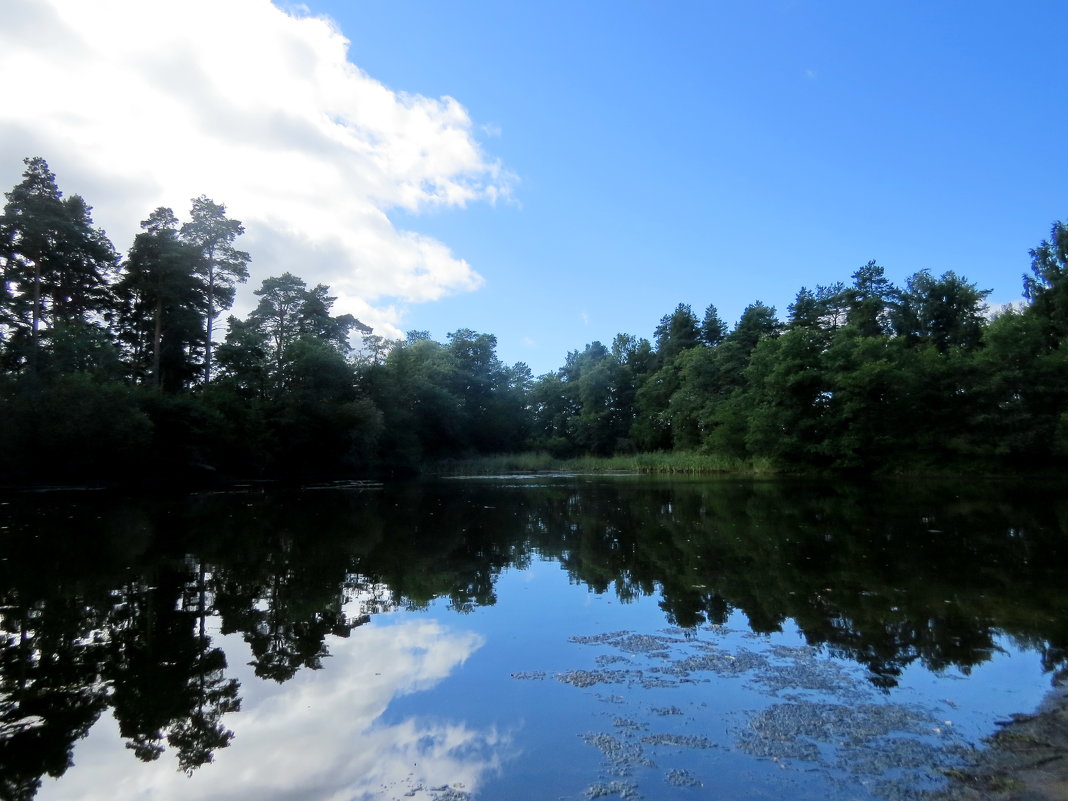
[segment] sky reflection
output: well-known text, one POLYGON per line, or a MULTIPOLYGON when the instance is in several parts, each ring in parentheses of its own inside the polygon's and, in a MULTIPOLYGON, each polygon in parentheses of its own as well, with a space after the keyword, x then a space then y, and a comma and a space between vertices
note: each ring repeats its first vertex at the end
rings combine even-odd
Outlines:
POLYGON ((352 632, 350 638, 333 640, 326 670, 302 671, 284 685, 256 678, 248 664, 249 651, 238 636, 221 637, 233 674, 241 680, 242 710, 223 721, 237 732, 230 746, 215 753, 215 762, 187 776, 177 770, 172 754, 167 752, 156 762, 131 772, 132 753, 123 747, 113 719, 103 720, 75 750, 77 770, 58 780, 46 780, 37 798, 44 800, 207 799, 223 801, 230 799, 343 801, 374 798, 429 797, 428 788, 448 785, 474 793, 489 772, 497 771, 508 748, 508 737, 491 728, 476 730, 460 722, 411 716, 388 726, 377 722, 394 698, 432 688, 460 667, 485 641, 476 633, 459 631, 432 620, 381 622, 385 616, 352 632))
POLYGON ((888 487, 886 496, 788 483, 598 481, 516 491, 474 481, 398 486, 372 499, 317 493, 309 506, 268 494, 251 507, 243 497, 162 509, 154 548, 126 558, 117 547, 67 561, 30 560, 39 531, 75 549, 86 534, 61 522, 98 518, 59 510, 60 523, 43 528, 36 506, 13 518, 27 533, 6 546, 23 567, 8 576, 11 715, 50 713, 49 751, 12 739, 7 766, 12 782, 62 770, 73 741, 73 767, 58 779, 46 779, 38 798, 352 801, 581 798, 599 796, 746 801, 759 795, 813 801, 905 798, 1012 713, 1033 710, 1064 661, 1062 528, 1059 507, 992 496, 988 488, 907 494, 888 487), (177 768, 201 753, 180 738, 206 709, 219 711, 222 747, 207 739, 216 760, 187 778, 177 768), (159 761, 142 764, 124 743, 166 744, 159 761), (107 710, 84 740, 80 708, 116 710, 123 732, 107 710), (173 545, 168 531, 210 529, 210 546, 194 540, 173 545), (211 699, 238 681, 241 712, 211 699), (29 653, 35 674, 25 690, 15 669, 29 653), (84 644, 100 625, 103 639, 93 647, 84 644), (201 609, 207 616, 206 641, 199 640, 201 609), (302 536, 314 514, 316 538, 302 536))

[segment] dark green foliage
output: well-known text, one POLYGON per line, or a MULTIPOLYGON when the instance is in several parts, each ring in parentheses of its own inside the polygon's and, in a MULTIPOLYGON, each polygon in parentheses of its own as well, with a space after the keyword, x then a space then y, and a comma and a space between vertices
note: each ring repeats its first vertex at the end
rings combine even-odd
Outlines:
POLYGON ((377 412, 367 401, 358 401, 353 368, 330 343, 306 333, 288 347, 282 383, 285 389, 268 407, 272 472, 287 475, 327 475, 338 472, 348 473, 369 467, 365 459, 377 440, 380 424, 377 412))
POLYGON ((182 226, 181 238, 199 251, 198 273, 204 281, 207 304, 205 315, 204 362, 204 383, 210 382, 212 373, 212 346, 214 322, 218 314, 234 305, 235 284, 247 281, 249 254, 234 247, 234 241, 245 231, 241 222, 226 217, 226 208, 202 195, 192 200, 191 221, 182 226))
POLYGON ((100 380, 120 380, 125 372, 120 350, 106 329, 95 323, 79 320, 57 322, 49 329, 39 356, 39 373, 44 377, 76 373, 87 373, 100 380))
POLYGON ((507 452, 522 449, 530 432, 530 371, 523 363, 507 367, 496 356, 496 338, 464 328, 448 335, 449 343, 443 345, 415 332, 404 342, 394 343, 385 357, 376 356, 360 370, 360 387, 382 412, 384 425, 380 445, 380 459, 392 471, 411 471, 425 460, 470 454, 507 452))
POLYGON ((6 481, 69 480, 128 478, 140 476, 148 461, 154 426, 152 421, 139 405, 139 392, 118 382, 98 382, 84 372, 58 376, 44 384, 31 381, 22 381, 9 387, 0 402, 0 473, 6 481))
POLYGON ((831 397, 822 360, 824 341, 819 331, 805 326, 788 331, 780 337, 765 339, 758 344, 747 372, 749 387, 746 394, 752 401, 745 440, 749 450, 787 464, 826 464, 832 456, 827 451, 828 407, 831 397))
POLYGON ((823 331, 832 334, 845 323, 848 309, 849 296, 843 282, 838 282, 828 286, 819 285, 814 292, 804 287, 799 291, 794 302, 788 307, 789 317, 788 328, 806 328, 823 331))
MULTIPOLYGON (((664 316, 655 330, 654 334, 657 352, 663 362, 676 356, 684 350, 697 346, 701 339, 702 333, 697 319, 689 305, 680 303, 672 314, 664 316)), ((715 321, 710 321, 710 325, 714 336, 715 321)))
POLYGON ((0 226, 0 256, 4 261, 5 297, 5 323, 8 328, 20 330, 28 344, 25 358, 35 372, 38 337, 47 299, 47 289, 65 259, 57 244, 64 239, 64 231, 69 223, 55 178, 43 158, 26 158, 23 181, 6 194, 7 200, 0 226))
POLYGON ((50 304, 50 315, 52 325, 84 323, 96 316, 105 317, 113 302, 108 283, 117 267, 118 255, 102 230, 95 228, 91 216, 91 207, 77 194, 64 200, 65 223, 62 232, 63 238, 58 244, 62 258, 51 285, 47 287, 50 304))
POLYGON ((38 372, 42 360, 41 351, 46 349, 60 326, 102 329, 101 324, 111 315, 112 303, 109 283, 118 258, 104 232, 94 227, 89 205, 78 194, 64 200, 44 158, 27 158, 23 181, 7 194, 7 201, 0 219, 0 264, 3 270, 3 286, 0 290, 0 334, 3 338, 4 358, 9 368, 29 367, 32 373, 38 372))
POLYGON ((1068 370, 1068 353, 1063 349, 1048 351, 1049 322, 1031 308, 1021 312, 1008 311, 999 315, 984 330, 984 347, 977 355, 977 390, 981 400, 979 412, 987 452, 1012 464, 1061 462, 1068 453, 1065 424, 1068 411, 1068 386, 1065 381, 1068 370))
MULTIPOLYGON (((223 372, 227 372, 236 367, 250 367, 260 359, 259 354, 265 351, 266 363, 260 363, 253 372, 265 370, 270 391, 275 398, 285 392, 294 376, 291 363, 301 351, 296 345, 301 339, 318 342, 343 357, 351 351, 349 336, 354 328, 370 333, 370 329, 348 314, 335 316, 330 313, 335 298, 329 296, 329 288, 321 284, 309 289, 303 280, 289 273, 264 280, 260 289, 255 292, 260 301, 245 323, 231 320, 231 335, 227 335, 228 352, 224 357, 223 372), (242 347, 248 349, 243 355, 239 351, 242 347)), ((247 382, 254 380, 252 373, 245 373, 240 380, 247 382)))
MULTIPOLYGON (((874 261, 855 271, 851 287, 840 282, 801 290, 790 307, 788 325, 782 326, 773 309, 758 301, 748 307, 726 337, 713 306, 706 315, 708 332, 693 340, 692 315, 683 303, 657 327, 656 369, 635 372, 630 433, 614 448, 598 429, 608 373, 591 369, 606 355, 591 346, 583 353, 572 353, 560 373, 540 378, 533 395, 538 436, 532 443, 559 455, 620 453, 624 442, 643 450, 672 449, 767 459, 786 468, 879 471, 952 468, 983 469, 1060 464, 1068 453, 1068 384, 1061 350, 1050 351, 1052 305, 1039 304, 986 321, 985 292, 950 271, 937 278, 924 270, 910 277, 904 290, 897 290, 874 261)), ((613 349, 617 357, 635 342, 631 336, 613 349)))
POLYGON ((679 355, 672 365, 675 375, 675 388, 667 402, 666 418, 671 428, 671 440, 674 447, 686 450, 695 450, 702 447, 715 423, 715 410, 730 389, 722 374, 722 367, 718 359, 719 351, 711 348, 694 348, 679 355))
POLYGON ((224 342, 216 350, 217 366, 223 382, 245 398, 266 398, 269 389, 270 367, 268 360, 268 339, 265 333, 252 322, 243 321, 231 316, 228 321, 228 332, 224 342))
POLYGON ((631 432, 639 402, 636 395, 639 380, 655 361, 648 341, 621 334, 615 337, 611 351, 599 342, 590 343, 583 351, 569 352, 565 365, 559 371, 543 376, 535 383, 532 395, 535 434, 533 444, 560 456, 588 453, 602 455, 633 450, 631 432))
POLYGON ((759 342, 764 338, 776 335, 780 328, 774 307, 770 307, 760 301, 756 301, 745 308, 735 327, 724 342, 737 344, 744 355, 747 359, 759 342))
POLYGON ((631 436, 639 450, 659 450, 670 449, 673 444, 671 421, 667 411, 670 400, 679 387, 678 372, 675 363, 671 362, 653 373, 645 377, 635 393, 635 419, 631 429, 631 436))
POLYGON ((534 380, 525 364, 502 364, 494 335, 461 327, 439 343, 423 330, 391 343, 348 314, 335 314, 329 287, 286 273, 262 281, 256 308, 244 320, 230 316, 224 342, 213 345, 214 318, 233 304, 236 286, 248 277, 249 255, 234 246, 244 227, 226 216, 226 207, 200 195, 184 225, 165 207, 147 217, 122 264, 81 196, 64 197, 44 159, 32 157, 0 216, 0 469, 9 480, 138 478, 160 482, 228 476, 286 476, 414 472, 430 461, 533 449, 564 457, 670 449, 769 462, 793 470, 1002 469, 1064 467, 1068 450, 1068 231, 1060 222, 1034 251, 1023 289, 1031 305, 987 319, 987 292, 954 273, 916 272, 898 289, 873 260, 842 281, 799 290, 783 324, 772 307, 758 301, 746 307, 730 331, 712 304, 699 319, 685 302, 660 319, 651 341, 626 334, 570 352, 562 368, 534 380), (353 352, 353 335, 363 334, 363 350, 353 352))
POLYGON ((532 428, 531 443, 536 449, 545 451, 557 458, 565 458, 575 454, 577 447, 573 442, 573 431, 572 420, 578 413, 571 388, 565 386, 559 372, 544 375, 535 380, 530 392, 530 403, 532 411, 532 428))
POLYGON ((188 387, 198 375, 198 356, 203 344, 201 323, 207 307, 206 285, 199 273, 202 255, 198 248, 179 239, 177 219, 169 208, 159 207, 141 225, 142 231, 135 239, 123 267, 123 274, 115 288, 120 304, 118 316, 119 338, 122 343, 133 380, 174 393, 188 387))
POLYGON ((871 470, 888 466, 911 444, 910 437, 901 435, 901 426, 919 417, 924 411, 914 398, 918 375, 905 364, 908 355, 900 340, 863 336, 851 329, 845 336, 837 338, 826 355, 826 363, 831 376, 829 391, 828 412, 832 428, 827 446, 832 450, 834 466, 871 470))
POLYGON ((619 362, 629 368, 636 377, 644 376, 655 370, 656 358, 650 342, 645 338, 640 339, 632 335, 620 333, 614 337, 611 349, 613 357, 619 362))
POLYGON ((980 343, 986 310, 985 300, 991 290, 981 290, 949 271, 936 279, 926 269, 909 277, 904 291, 900 293, 898 304, 892 315, 895 333, 911 343, 930 343, 942 354, 952 348, 973 349, 980 343))
POLYGON ((724 322, 720 317, 717 309, 714 305, 710 304, 706 309, 701 323, 700 332, 701 341, 706 345, 713 347, 722 341, 727 332, 727 328, 724 322))
POLYGON ((1032 275, 1024 275, 1024 296, 1031 301, 1031 310, 1042 322, 1047 345, 1054 348, 1068 336, 1068 225, 1059 221, 1053 224, 1049 240, 1043 240, 1037 248, 1030 250, 1032 275))
POLYGON ((890 331, 890 318, 898 293, 889 280, 885 278, 885 269, 874 262, 870 261, 852 274, 854 285, 845 291, 845 297, 848 305, 847 322, 860 336, 873 337, 884 335, 890 331))
POLYGON ((822 314, 821 306, 815 293, 803 286, 798 292, 794 302, 788 306, 790 328, 805 328, 814 329, 820 326, 822 314))
POLYGON ((513 423, 521 423, 525 401, 523 394, 525 376, 521 372, 512 374, 496 355, 496 337, 466 329, 461 329, 447 335, 450 373, 446 386, 458 400, 458 425, 463 432, 464 446, 479 453, 491 453, 505 451, 525 435, 523 430, 513 430, 513 423))
POLYGON ((463 433, 460 422, 460 404, 454 394, 448 389, 451 366, 447 350, 439 343, 428 340, 417 340, 410 343, 398 344, 391 349, 383 366, 373 365, 365 370, 362 378, 365 391, 383 412, 385 423, 382 458, 385 464, 396 469, 413 469, 426 457, 442 457, 462 450, 463 433))

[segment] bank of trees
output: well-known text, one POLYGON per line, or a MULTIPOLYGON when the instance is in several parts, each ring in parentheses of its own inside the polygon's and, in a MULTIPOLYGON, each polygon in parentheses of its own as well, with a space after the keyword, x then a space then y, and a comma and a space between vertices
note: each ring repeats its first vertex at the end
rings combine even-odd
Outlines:
POLYGON ((237 286, 248 279, 250 256, 238 247, 243 228, 219 202, 195 197, 184 222, 168 207, 150 211, 127 254, 119 255, 80 196, 64 197, 43 158, 29 158, 22 181, 6 194, 0 228, 0 469, 9 480, 210 474, 284 476, 414 470, 429 461, 530 448, 560 456, 682 450, 766 459, 788 468, 848 469, 1061 466, 1068 455, 1068 365, 1062 344, 1068 336, 1068 227, 1059 222, 1033 252, 1024 285, 1025 305, 990 315, 986 291, 954 273, 917 272, 898 288, 875 261, 860 266, 847 281, 800 289, 784 315, 756 300, 730 327, 711 304, 700 314, 682 302, 646 338, 625 334, 569 353, 562 368, 535 379, 525 365, 500 362, 494 336, 461 327, 439 343, 424 332, 411 332, 402 341, 386 341, 349 314, 335 314, 330 290, 288 272, 262 280, 250 315, 220 319, 232 307, 237 286))
POLYGON ((990 293, 950 271, 938 276, 925 270, 908 277, 904 287, 895 287, 874 261, 853 272, 851 281, 800 289, 784 320, 760 301, 748 306, 729 332, 712 305, 700 320, 689 305, 681 304, 655 329, 653 343, 620 335, 610 350, 596 342, 569 355, 564 368, 537 381, 532 392, 536 443, 560 453, 677 449, 762 458, 787 468, 877 469, 979 466, 990 469, 1061 465, 1068 454, 1068 359, 1062 344, 1068 334, 1068 228, 1057 222, 1050 238, 1032 251, 1032 270, 1024 282, 1029 304, 991 315, 985 300, 990 293))
POLYGON ((411 471, 427 459, 522 447, 527 437, 526 406, 529 370, 499 362, 495 337, 461 328, 443 345, 415 332, 404 342, 385 342, 350 314, 335 314, 329 286, 308 284, 292 272, 266 278, 255 292, 259 304, 244 318, 219 319, 233 305, 237 286, 248 279, 250 255, 237 247, 244 226, 228 216, 225 205, 203 196, 194 199, 185 223, 168 207, 150 211, 124 257, 93 222, 89 205, 78 195, 65 198, 44 159, 28 158, 22 181, 6 194, 0 228, 0 473, 10 480, 130 477, 205 477, 213 473, 302 477, 389 469, 411 471), (364 336, 367 350, 352 347, 364 336))

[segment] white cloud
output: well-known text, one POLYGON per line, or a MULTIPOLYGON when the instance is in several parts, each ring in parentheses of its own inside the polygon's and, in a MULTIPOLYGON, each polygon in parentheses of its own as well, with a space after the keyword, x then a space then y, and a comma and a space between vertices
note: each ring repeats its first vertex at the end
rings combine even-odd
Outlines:
POLYGON ((474 135, 479 129, 456 100, 394 92, 348 61, 347 40, 331 21, 283 10, 266 0, 188 0, 182 3, 153 0, 4 0, 4 23, 0 30, 0 74, 5 76, 5 101, 0 108, 0 179, 5 190, 19 181, 25 156, 44 155, 66 193, 82 193, 119 249, 128 247, 140 221, 157 205, 170 206, 183 218, 192 197, 206 193, 247 226, 242 246, 253 255, 251 289, 265 277, 289 270, 311 283, 327 282, 338 296, 337 311, 354 313, 383 334, 399 335, 397 304, 429 301, 480 286, 482 279, 470 265, 437 240, 395 227, 386 214, 391 208, 414 212, 498 199, 508 194, 512 177, 482 150, 474 135))

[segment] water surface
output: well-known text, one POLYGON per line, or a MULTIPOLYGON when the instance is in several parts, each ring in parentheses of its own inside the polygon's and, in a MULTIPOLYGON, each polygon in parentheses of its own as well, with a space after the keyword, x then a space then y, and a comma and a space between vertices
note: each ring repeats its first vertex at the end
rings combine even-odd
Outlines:
POLYGON ((533 476, 428 482, 408 485, 239 490, 186 496, 123 497, 99 493, 18 494, 5 497, 0 545, 4 640, 0 679, 0 789, 9 798, 299 799, 914 798, 933 790, 1010 713, 1032 710, 1065 664, 1064 522, 1068 511, 1056 487, 1001 484, 850 485, 775 481, 664 481, 629 477, 533 476))

